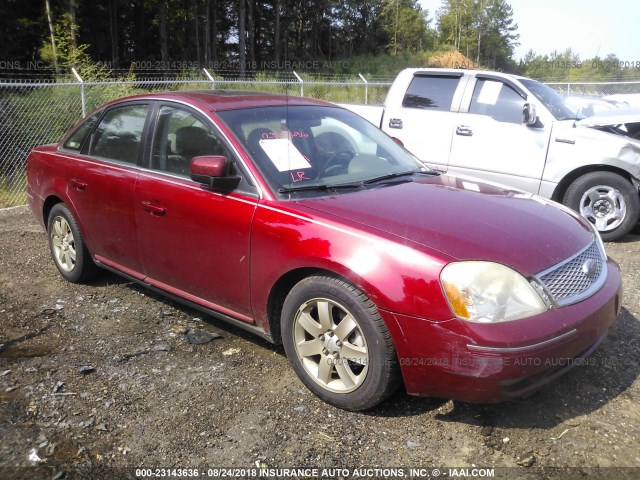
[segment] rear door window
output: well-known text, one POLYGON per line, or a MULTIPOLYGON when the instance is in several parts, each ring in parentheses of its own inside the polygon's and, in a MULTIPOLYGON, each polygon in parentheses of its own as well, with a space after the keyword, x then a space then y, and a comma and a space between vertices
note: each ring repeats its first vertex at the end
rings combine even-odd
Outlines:
POLYGON ((403 99, 402 106, 406 108, 410 108, 427 109, 449 111, 451 107, 452 100, 460 80, 460 76, 437 76, 417 75, 413 79, 403 99))
POLYGON ((142 136, 149 108, 148 105, 135 104, 110 109, 104 116, 92 135, 89 155, 94 156, 121 163, 136 165, 137 163, 142 141, 142 136))

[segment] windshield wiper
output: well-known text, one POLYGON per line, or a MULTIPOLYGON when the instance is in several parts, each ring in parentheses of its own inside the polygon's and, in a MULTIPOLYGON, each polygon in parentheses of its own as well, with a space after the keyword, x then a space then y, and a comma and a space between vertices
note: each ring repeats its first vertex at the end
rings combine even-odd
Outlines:
POLYGON ((365 185, 367 185, 381 181, 395 178, 405 176, 419 174, 423 175, 436 176, 440 173, 433 171, 427 171, 419 170, 417 171, 408 171, 391 173, 383 175, 366 180, 362 182, 365 185))
POLYGON ((305 185, 286 187, 279 189, 279 193, 288 193, 302 191, 321 191, 342 189, 353 188, 359 188, 363 186, 363 182, 351 182, 353 183, 335 184, 325 184, 305 185))

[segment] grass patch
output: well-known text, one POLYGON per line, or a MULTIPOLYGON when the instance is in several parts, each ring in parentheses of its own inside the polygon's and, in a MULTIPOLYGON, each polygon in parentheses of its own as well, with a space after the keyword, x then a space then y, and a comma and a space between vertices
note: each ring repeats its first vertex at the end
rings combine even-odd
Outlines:
POLYGON ((19 180, 10 181, 6 179, 2 179, 0 183, 0 208, 4 208, 22 205, 24 205, 28 203, 26 191, 26 178, 19 180))

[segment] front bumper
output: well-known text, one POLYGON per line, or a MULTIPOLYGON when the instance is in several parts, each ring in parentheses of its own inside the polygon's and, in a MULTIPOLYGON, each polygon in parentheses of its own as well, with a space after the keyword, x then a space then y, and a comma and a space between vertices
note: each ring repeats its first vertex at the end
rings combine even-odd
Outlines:
POLYGON ((525 319, 499 324, 475 324, 455 319, 439 322, 384 311, 380 311, 393 336, 407 392, 412 395, 442 397, 471 402, 488 403, 508 400, 528 394, 565 373, 575 366, 592 363, 585 358, 599 346, 617 316, 621 306, 621 278, 618 266, 609 258, 607 279, 603 287, 592 296, 578 303, 525 319))

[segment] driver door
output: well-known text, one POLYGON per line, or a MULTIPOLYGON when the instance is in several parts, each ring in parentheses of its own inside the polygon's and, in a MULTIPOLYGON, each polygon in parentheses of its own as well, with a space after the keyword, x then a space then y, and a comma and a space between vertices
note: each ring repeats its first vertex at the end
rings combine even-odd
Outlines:
POLYGON ((216 191, 190 180, 189 165, 192 158, 201 155, 223 155, 232 161, 232 156, 208 121, 194 112, 177 106, 162 105, 157 110, 151 149, 151 161, 149 167, 141 171, 135 190, 136 221, 138 229, 138 241, 148 283, 202 305, 252 323, 249 293, 250 233, 258 196, 243 192, 243 188, 228 194, 216 191))
POLYGON ((515 88, 497 79, 476 78, 472 96, 469 103, 468 113, 459 113, 454 131, 448 171, 455 174, 464 174, 499 183, 537 194, 540 186, 551 129, 540 126, 526 126, 522 122, 525 99, 515 88))

